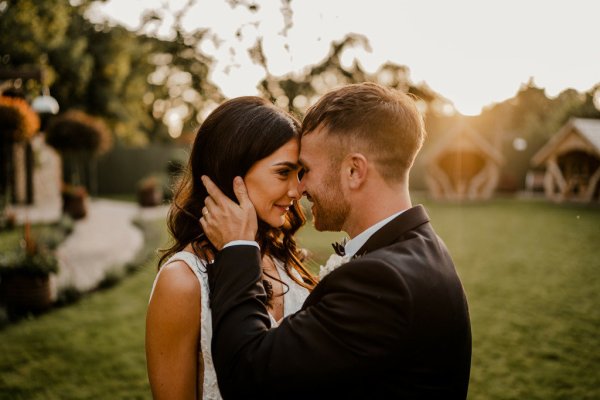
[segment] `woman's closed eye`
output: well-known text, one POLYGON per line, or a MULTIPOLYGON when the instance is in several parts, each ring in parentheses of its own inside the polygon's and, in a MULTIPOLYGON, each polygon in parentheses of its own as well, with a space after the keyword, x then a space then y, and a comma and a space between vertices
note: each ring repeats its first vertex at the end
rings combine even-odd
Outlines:
POLYGON ((283 180, 287 179, 291 172, 292 174, 293 170, 289 168, 284 168, 276 171, 276 174, 282 178, 283 180))

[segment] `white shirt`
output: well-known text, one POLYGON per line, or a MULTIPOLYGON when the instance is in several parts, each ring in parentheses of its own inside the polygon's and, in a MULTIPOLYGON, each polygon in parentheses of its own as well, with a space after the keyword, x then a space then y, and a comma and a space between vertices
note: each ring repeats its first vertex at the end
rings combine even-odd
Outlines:
POLYGON ((260 249, 260 248, 257 242, 255 241, 239 240, 236 240, 229 242, 223 246, 223 250, 224 249, 227 247, 239 245, 251 245, 256 247, 260 249))
POLYGON ((404 212, 403 210, 388 217, 378 222, 362 232, 358 235, 352 239, 348 241, 345 245, 345 255, 351 257, 367 242, 369 238, 385 225, 392 220, 404 212))

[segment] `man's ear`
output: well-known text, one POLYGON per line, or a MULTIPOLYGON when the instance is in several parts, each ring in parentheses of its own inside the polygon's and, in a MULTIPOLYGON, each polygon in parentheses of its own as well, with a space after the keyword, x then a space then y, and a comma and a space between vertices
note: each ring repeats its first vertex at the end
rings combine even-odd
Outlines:
POLYGON ((360 187, 364 182, 366 178, 367 174, 368 166, 368 161, 364 155, 360 153, 353 153, 349 154, 344 162, 344 175, 347 180, 349 188, 356 189, 360 187))

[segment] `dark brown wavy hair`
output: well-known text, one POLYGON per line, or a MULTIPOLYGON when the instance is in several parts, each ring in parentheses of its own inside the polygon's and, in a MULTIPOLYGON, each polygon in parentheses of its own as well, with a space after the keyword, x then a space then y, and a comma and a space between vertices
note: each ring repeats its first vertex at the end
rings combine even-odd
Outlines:
MULTIPOLYGON (((207 256, 207 250, 216 255, 216 250, 206 237, 199 222, 200 214, 208 194, 200 179, 203 174, 210 177, 223 193, 233 200, 237 202, 233 189, 233 179, 237 176, 244 177, 252 166, 258 161, 267 157, 291 140, 299 138, 300 124, 296 119, 259 97, 240 97, 226 101, 211 113, 200 127, 193 144, 189 161, 178 182, 167 219, 167 225, 173 240, 172 246, 161 250, 159 269, 164 261, 190 244, 198 255, 207 256)), ((290 278, 307 289, 312 289, 316 283, 315 278, 306 270, 301 261, 301 250, 297 247, 294 235, 305 222, 305 217, 298 202, 294 202, 286 215, 284 226, 275 228, 260 220, 256 239, 260 246, 262 255, 269 255, 282 261, 290 278), (292 272, 293 267, 303 279, 299 280, 292 272)))

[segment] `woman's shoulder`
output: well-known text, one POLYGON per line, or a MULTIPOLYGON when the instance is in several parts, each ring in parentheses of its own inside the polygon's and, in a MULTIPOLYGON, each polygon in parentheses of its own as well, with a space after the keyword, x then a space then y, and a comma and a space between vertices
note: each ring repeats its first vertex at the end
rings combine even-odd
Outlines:
POLYGON ((162 267, 155 281, 150 298, 147 314, 147 326, 158 326, 167 331, 185 330, 189 327, 200 323, 201 315, 201 289, 200 284, 188 266, 182 261, 175 261, 162 267))
POLYGON ((156 284, 154 290, 154 294, 159 296, 163 294, 170 296, 178 297, 182 298, 197 297, 200 291, 200 287, 199 282, 189 265, 184 260, 173 260, 162 267, 157 277, 156 284))

